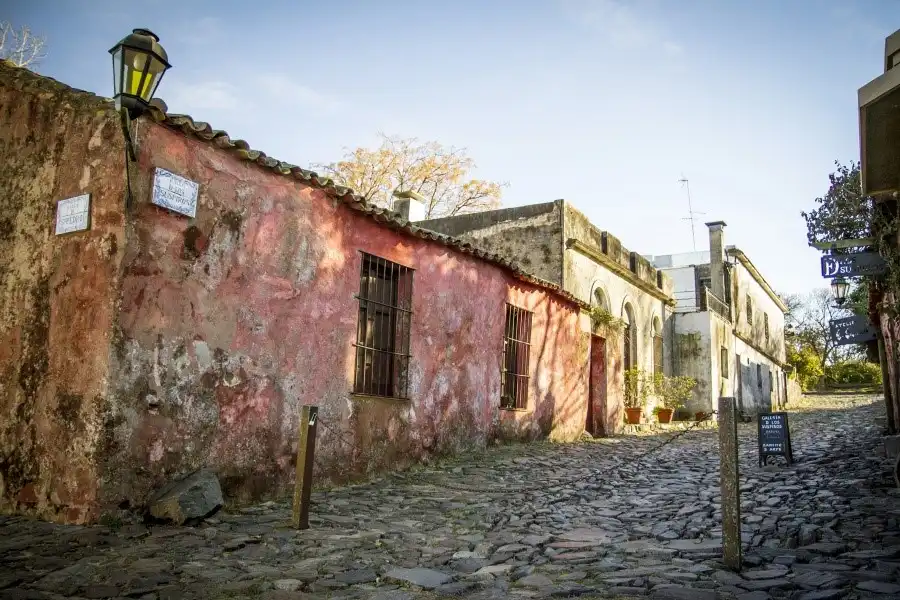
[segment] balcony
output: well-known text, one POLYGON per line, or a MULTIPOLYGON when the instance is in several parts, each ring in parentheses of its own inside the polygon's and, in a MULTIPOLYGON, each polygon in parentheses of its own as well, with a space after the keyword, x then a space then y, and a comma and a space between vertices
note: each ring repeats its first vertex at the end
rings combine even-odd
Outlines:
POLYGON ((717 314, 728 322, 732 322, 731 310, 730 306, 715 296, 709 289, 704 287, 699 295, 700 299, 700 310, 705 311, 709 310, 717 314))

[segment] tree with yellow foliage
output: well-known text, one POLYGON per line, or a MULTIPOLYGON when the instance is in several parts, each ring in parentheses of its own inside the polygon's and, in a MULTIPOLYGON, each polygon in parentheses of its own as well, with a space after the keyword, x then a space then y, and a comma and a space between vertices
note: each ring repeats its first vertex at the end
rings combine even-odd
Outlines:
POLYGON ((435 218, 492 209, 499 206, 503 184, 469 177, 469 172, 476 167, 474 160, 466 154, 465 149, 449 148, 435 142, 421 142, 413 137, 408 139, 380 134, 382 142, 378 149, 360 148, 346 152, 342 160, 331 164, 313 165, 313 169, 333 179, 336 183, 350 188, 369 202, 387 208, 392 207, 394 190, 417 192, 424 197, 426 218, 435 218))

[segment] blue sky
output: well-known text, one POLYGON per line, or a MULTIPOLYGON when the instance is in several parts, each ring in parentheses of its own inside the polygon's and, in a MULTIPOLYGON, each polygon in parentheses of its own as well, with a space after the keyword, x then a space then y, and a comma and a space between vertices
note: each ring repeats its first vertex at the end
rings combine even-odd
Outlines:
POLYGON ((34 0, 16 3, 1 16, 47 36, 51 53, 36 70, 79 88, 111 95, 111 61, 106 51, 134 27, 148 27, 159 35, 173 65, 158 93, 174 112, 187 112, 277 158, 305 166, 335 160, 344 148, 376 144, 379 131, 467 148, 478 164, 478 177, 508 182, 503 204, 511 206, 565 198, 641 254, 662 254, 692 250, 686 194, 678 179, 688 177, 697 217, 698 250, 706 247, 705 221, 726 220, 726 242, 743 248, 778 291, 803 292, 822 285, 816 251, 807 248, 801 212, 826 190, 833 162, 858 159, 856 90, 881 72, 884 37, 900 26, 900 1, 803 0, 665 0, 421 1, 241 2, 203 0, 124 2, 101 0, 34 0))

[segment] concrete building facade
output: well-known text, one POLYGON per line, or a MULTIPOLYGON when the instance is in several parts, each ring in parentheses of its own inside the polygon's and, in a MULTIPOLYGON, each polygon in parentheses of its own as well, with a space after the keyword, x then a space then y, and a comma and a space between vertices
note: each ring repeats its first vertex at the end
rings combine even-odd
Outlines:
MULTIPOLYGON (((671 349, 674 301, 672 280, 642 256, 625 248, 615 236, 598 228, 570 203, 563 199, 551 202, 423 221, 417 223, 420 227, 458 237, 517 262, 537 276, 554 283, 583 303, 600 309, 620 322, 615 327, 603 327, 594 320, 583 318, 581 332, 591 347, 591 394, 587 430, 595 434, 610 434, 621 430, 624 407, 623 374, 630 367, 673 374, 671 349)), ((645 416, 651 417, 653 402, 645 406, 645 416)))
POLYGON ((720 396, 736 396, 741 412, 748 414, 770 411, 786 404, 789 388, 785 368, 784 318, 787 308, 745 253, 738 248, 725 245, 725 222, 708 223, 710 249, 706 251, 647 257, 672 278, 676 298, 673 353, 675 371, 679 374, 694 376, 698 381, 693 400, 686 408, 694 412, 708 412, 714 409, 720 396))

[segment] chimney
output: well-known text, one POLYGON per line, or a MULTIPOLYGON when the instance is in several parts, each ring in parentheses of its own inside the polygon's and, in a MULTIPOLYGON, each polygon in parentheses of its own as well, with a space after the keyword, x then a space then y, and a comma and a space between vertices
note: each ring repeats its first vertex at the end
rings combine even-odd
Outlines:
POLYGON ((411 222, 415 222, 425 220, 425 199, 422 195, 410 190, 403 191, 395 190, 392 194, 394 198, 393 203, 393 210, 402 218, 411 222))
POLYGON ((710 292, 720 300, 725 300, 725 281, 724 262, 725 258, 724 251, 724 229, 727 224, 723 221, 705 223, 709 230, 710 268, 711 285, 710 292))

